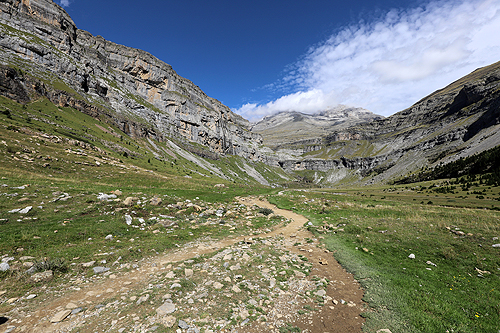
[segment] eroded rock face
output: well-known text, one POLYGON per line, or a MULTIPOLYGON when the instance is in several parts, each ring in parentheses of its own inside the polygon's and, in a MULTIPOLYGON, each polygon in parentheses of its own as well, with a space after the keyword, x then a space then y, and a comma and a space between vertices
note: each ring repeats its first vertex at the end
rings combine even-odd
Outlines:
POLYGON ((9 68, 4 68, 0 80, 0 94, 26 103, 33 94, 45 96, 58 105, 73 107, 94 117, 104 114, 131 137, 145 137, 163 140, 167 137, 182 139, 207 146, 216 154, 235 154, 255 160, 260 158, 256 148, 262 141, 260 135, 248 131, 249 122, 235 114, 226 106, 205 94, 192 82, 179 76, 170 66, 144 51, 116 44, 78 29, 70 17, 60 6, 49 0, 8 0, 0 2, 0 47, 4 52, 2 59, 4 65, 22 69, 14 72, 9 68))
POLYGON ((353 176, 344 170, 355 170, 361 181, 367 174, 375 172, 371 179, 364 179, 366 183, 381 182, 403 176, 423 166, 432 166, 439 163, 444 163, 466 157, 494 147, 500 144, 500 62, 477 70, 444 88, 419 101, 409 108, 384 119, 380 119, 335 131, 326 136, 319 142, 302 142, 301 153, 308 152, 307 158, 303 157, 282 159, 278 162, 285 170, 312 170, 325 172, 339 170, 337 180, 342 179, 342 175, 353 176), (320 156, 328 155, 326 160, 320 156))

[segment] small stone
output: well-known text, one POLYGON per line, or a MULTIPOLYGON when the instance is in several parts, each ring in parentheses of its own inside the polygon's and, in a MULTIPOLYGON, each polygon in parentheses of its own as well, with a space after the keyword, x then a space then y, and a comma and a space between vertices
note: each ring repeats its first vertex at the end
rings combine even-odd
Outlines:
POLYGON ((158 308, 157 307, 156 311, 159 316, 163 316, 169 314, 170 314, 176 311, 176 305, 170 302, 166 302, 158 308))
POLYGON ((178 283, 175 283, 171 285, 170 289, 178 288, 182 288, 182 285, 178 283))
POLYGON ((74 309, 78 307, 76 304, 69 302, 71 303, 68 303, 65 307, 66 309, 70 309, 70 310, 74 309))
POLYGON ((413 259, 415 259, 415 253, 414 255, 413 253, 409 255, 408 258, 413 259))
POLYGON ((320 297, 326 296, 326 291, 324 290, 317 290, 319 291, 315 292, 316 295, 320 297))
POLYGON ((186 278, 192 277, 194 273, 192 269, 190 269, 186 268, 185 270, 185 274, 186 278))
POLYGON ((149 299, 150 295, 148 294, 142 296, 137 300, 136 305, 140 305, 141 303, 145 302, 149 299))
POLYGON ((132 217, 129 215, 125 215, 125 221, 127 225, 131 225, 132 221, 132 217))
POLYGON ((116 191, 112 191, 111 194, 113 194, 117 196, 121 196, 123 194, 122 191, 118 190, 114 190, 116 191))
POLYGON ((213 284, 213 286, 215 289, 219 289, 223 288, 224 285, 222 283, 216 282, 213 284))
MULTIPOLYGON (((137 198, 131 197, 127 197, 123 202, 123 204, 127 206, 131 206, 133 204, 134 200, 137 200, 137 198)), ((128 216, 127 214, 126 216, 128 216)))
POLYGON ((165 317, 160 319, 160 323, 164 325, 165 327, 169 328, 173 327, 176 322, 176 318, 175 317, 170 315, 170 316, 165 317))
POLYGON ((82 311, 84 309, 81 307, 80 307, 73 309, 71 312, 71 314, 76 314, 82 311))
POLYGON ((154 196, 156 197, 154 197, 150 200, 150 204, 154 206, 157 206, 161 204, 162 200, 161 198, 154 196))
POLYGON ((236 293, 240 293, 241 291, 241 290, 238 286, 234 285, 231 289, 232 291, 236 293))
POLYGON ((17 301, 19 299, 17 298, 11 298, 7 300, 7 304, 11 304, 17 301))
POLYGON ((388 329, 379 329, 381 330, 377 330, 376 333, 393 333, 388 329))
POLYGON ((500 248, 500 244, 496 244, 492 245, 492 247, 499 248, 500 248))
POLYGON ((19 211, 20 214, 27 214, 33 207, 31 206, 27 206, 27 207, 19 211))
POLYGON ((115 199, 118 197, 114 194, 109 194, 99 193, 99 195, 97 197, 98 200, 103 201, 110 201, 110 199, 115 199))
POLYGON ((181 320, 179 320, 178 327, 182 329, 188 329, 189 327, 189 326, 185 321, 181 320))
POLYGON ((111 235, 107 235, 105 238, 105 240, 112 240, 113 239, 113 235, 109 234, 111 235))
POLYGON ((274 288, 276 284, 276 280, 275 278, 271 278, 270 281, 270 288, 274 288))
POLYGON ((232 271, 241 269, 241 266, 238 264, 231 266, 228 268, 232 271))
POLYGON ((165 277, 171 279, 175 278, 175 273, 172 271, 171 271, 165 275, 165 277))
POLYGON ((27 296, 26 299, 29 300, 34 298, 38 296, 35 294, 31 294, 27 296))
POLYGON ((89 261, 91 262, 83 263, 81 265, 86 268, 89 267, 93 266, 96 262, 97 261, 89 261))
POLYGON ((10 268, 9 264, 5 262, 1 262, 3 263, 0 263, 0 271, 8 271, 10 268))
POLYGON ((50 321, 53 323, 57 323, 62 321, 71 314, 71 310, 64 310, 57 313, 57 314, 52 317, 50 321))
POLYGON ((33 267, 34 263, 32 262, 26 261, 28 262, 23 262, 23 267, 28 268, 29 268, 33 267))
POLYGON ((98 274, 106 272, 110 270, 110 268, 99 266, 93 268, 94 274, 98 274))

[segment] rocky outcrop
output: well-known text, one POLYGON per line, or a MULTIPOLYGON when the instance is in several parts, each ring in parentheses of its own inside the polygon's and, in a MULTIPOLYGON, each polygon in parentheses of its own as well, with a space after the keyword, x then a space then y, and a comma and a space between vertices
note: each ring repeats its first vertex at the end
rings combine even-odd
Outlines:
POLYGON ((0 93, 8 97, 15 95, 19 101, 25 102, 35 94, 42 95, 62 106, 71 106, 92 115, 103 114, 127 134, 133 137, 147 137, 162 140, 169 137, 204 145, 217 155, 236 154, 254 160, 261 159, 257 147, 263 141, 259 135, 248 130, 249 122, 234 113, 220 102, 207 96, 192 82, 179 76, 170 66, 144 51, 116 44, 78 29, 67 13, 51 0, 2 0, 0 4, 0 45, 3 65, 18 70, 9 72, 0 83, 0 93), (23 91, 29 95, 21 96, 23 91))
POLYGON ((500 62, 477 70, 467 76, 428 96, 407 109, 387 118, 375 120, 334 132, 324 137, 321 149, 314 145, 319 154, 331 156, 328 161, 316 158, 314 154, 308 154, 307 158, 299 158, 279 161, 280 165, 289 170, 307 169, 325 172, 344 168, 358 171, 359 179, 362 183, 382 182, 402 176, 425 165, 430 166, 440 163, 444 163, 474 154, 494 147, 500 144, 500 62), (356 158, 343 156, 347 152, 356 158), (371 173, 373 178, 363 178, 371 173))

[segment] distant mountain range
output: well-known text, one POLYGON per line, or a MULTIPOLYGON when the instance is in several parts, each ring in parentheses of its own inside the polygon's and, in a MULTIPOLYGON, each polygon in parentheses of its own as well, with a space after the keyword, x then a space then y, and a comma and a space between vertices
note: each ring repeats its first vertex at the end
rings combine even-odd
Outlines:
POLYGON ((313 114, 308 114, 292 111, 287 111, 268 116, 257 122, 251 128, 252 131, 263 136, 263 143, 269 147, 276 148, 292 143, 318 139, 335 131, 363 123, 375 120, 383 119, 384 117, 375 114, 365 109, 340 105, 334 108, 313 114))

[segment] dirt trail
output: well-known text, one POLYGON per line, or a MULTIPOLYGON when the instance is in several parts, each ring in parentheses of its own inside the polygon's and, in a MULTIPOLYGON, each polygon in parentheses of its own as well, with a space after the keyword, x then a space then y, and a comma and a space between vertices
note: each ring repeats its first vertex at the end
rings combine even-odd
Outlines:
MULTIPOLYGON (((330 301, 312 316, 298 321, 292 324, 310 332, 328 333, 343 332, 361 332, 364 319, 359 316, 364 307, 362 299, 363 293, 357 281, 338 264, 329 251, 320 248, 317 239, 309 243, 305 239, 312 239, 313 235, 303 227, 308 221, 304 216, 280 209, 269 203, 255 198, 239 198, 240 203, 273 209, 275 215, 280 215, 290 220, 290 223, 266 234, 228 238, 223 240, 189 245, 177 251, 150 258, 136 269, 126 272, 118 272, 104 276, 100 279, 87 284, 74 283, 66 288, 58 298, 49 299, 27 313, 12 315, 12 311, 8 316, 15 320, 0 326, 2 330, 12 324, 17 328, 8 332, 31 332, 35 333, 68 332, 77 327, 77 332, 93 332, 92 321, 72 314, 60 323, 51 323, 50 319, 57 313, 67 309, 70 303, 94 306, 141 288, 148 284, 149 277, 172 269, 172 264, 192 258, 198 255, 207 254, 233 245, 242 241, 251 242, 258 238, 271 238, 277 236, 283 237, 286 250, 306 256, 312 265, 311 275, 330 280, 326 291, 330 301), (293 246, 298 243, 305 244, 300 246, 293 246)), ((269 327, 250 325, 237 328, 237 332, 269 332, 269 327)), ((105 331, 116 332, 116 328, 105 331)))

